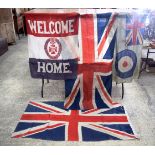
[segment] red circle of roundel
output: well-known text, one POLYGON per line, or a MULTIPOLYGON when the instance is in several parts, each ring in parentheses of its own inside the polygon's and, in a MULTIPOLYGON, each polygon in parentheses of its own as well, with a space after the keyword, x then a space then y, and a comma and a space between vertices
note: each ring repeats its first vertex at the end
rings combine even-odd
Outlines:
MULTIPOLYGON (((137 63, 137 57, 135 52, 131 50, 127 49, 124 50, 116 54, 116 58, 115 67, 117 73, 117 77, 118 75, 119 77, 124 79, 127 78, 132 77, 134 73, 137 63), (119 67, 119 61, 124 57, 126 57, 127 55, 130 59, 131 57, 131 60, 133 64, 132 68, 128 69, 124 72, 121 71, 119 67)), ((128 66, 128 62, 126 61, 124 61, 122 65, 122 66, 126 68, 128 66)))
POLYGON ((44 49, 47 55, 50 59, 57 59, 59 57, 62 50, 62 47, 60 41, 56 38, 50 38, 46 40, 44 47, 44 49))

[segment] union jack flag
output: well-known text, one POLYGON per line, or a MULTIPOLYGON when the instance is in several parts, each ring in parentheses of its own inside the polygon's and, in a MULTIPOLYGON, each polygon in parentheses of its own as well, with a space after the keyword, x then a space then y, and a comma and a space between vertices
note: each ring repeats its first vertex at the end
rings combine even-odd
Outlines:
POLYGON ((116 107, 109 109, 110 108, 100 109, 94 109, 85 111, 79 110, 68 110, 64 109, 64 102, 40 102, 30 101, 15 130, 11 137, 16 138, 31 138, 48 140, 59 141, 94 141, 111 140, 134 139, 136 138, 130 126, 126 115, 123 107, 121 106, 116 107))
POLYGON ((146 17, 146 15, 139 15, 136 13, 132 14, 134 15, 127 15, 126 20, 126 45, 128 46, 132 45, 136 45, 143 44, 143 37, 145 29, 145 24, 144 24, 146 17))
POLYGON ((112 68, 114 48, 115 47, 116 33, 117 26, 116 25, 116 18, 117 14, 113 13, 106 13, 102 14, 93 15, 91 14, 81 15, 80 22, 79 30, 81 30, 79 33, 79 44, 80 48, 79 52, 78 75, 76 79, 69 80, 65 80, 65 90, 66 96, 65 103, 65 108, 74 109, 80 109, 84 110, 102 108, 110 108, 114 107, 118 105, 118 103, 113 102, 111 97, 112 77, 112 68))

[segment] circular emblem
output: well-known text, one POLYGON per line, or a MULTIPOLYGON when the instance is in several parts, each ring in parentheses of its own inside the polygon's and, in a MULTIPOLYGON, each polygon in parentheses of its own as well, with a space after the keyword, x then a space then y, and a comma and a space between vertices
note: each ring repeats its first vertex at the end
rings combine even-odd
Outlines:
POLYGON ((47 55, 50 59, 57 59, 60 55, 62 48, 60 41, 56 38, 50 38, 46 40, 44 47, 44 49, 47 55))
POLYGON ((117 75, 121 78, 127 78, 132 77, 137 63, 137 57, 134 51, 126 49, 116 54, 116 59, 115 68, 117 72, 117 75))

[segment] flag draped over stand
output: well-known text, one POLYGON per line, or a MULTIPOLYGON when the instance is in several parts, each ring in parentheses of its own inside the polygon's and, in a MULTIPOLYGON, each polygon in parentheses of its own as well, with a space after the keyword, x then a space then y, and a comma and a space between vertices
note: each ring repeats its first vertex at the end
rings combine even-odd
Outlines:
POLYGON ((65 104, 65 108, 74 109, 84 109, 82 110, 101 108, 112 107, 118 104, 113 102, 111 97, 112 77, 112 72, 113 56, 115 44, 116 36, 116 13, 106 13, 104 14, 99 14, 95 16, 93 15, 82 15, 80 19, 81 27, 81 32, 79 41, 81 41, 80 45, 82 50, 80 52, 80 60, 78 64, 78 77, 74 80, 75 79, 65 81, 65 91, 66 95, 65 104))
POLYGON ((18 138, 33 138, 57 141, 93 141, 112 140, 137 139, 131 127, 123 106, 119 103, 113 101, 111 96, 112 84, 112 75, 113 57, 118 28, 117 16, 118 14, 110 12, 108 13, 90 14, 92 13, 78 14, 77 13, 67 14, 65 18, 62 14, 55 14, 50 16, 50 13, 37 13, 33 11, 27 14, 27 25, 29 42, 30 64, 31 75, 35 78, 48 78, 55 79, 55 77, 60 76, 58 79, 64 78, 65 82, 65 101, 59 102, 50 101, 46 102, 30 101, 15 130, 11 137, 18 138), (44 22, 40 20, 44 18, 44 22), (49 23, 46 26, 45 23, 49 23))
POLYGON ((117 33, 116 50, 116 54, 114 64, 113 74, 114 80, 118 83, 130 82, 134 79, 137 79, 139 75, 140 71, 140 67, 142 48, 143 40, 144 30, 146 15, 139 14, 135 12, 134 13, 128 14, 120 14, 117 18, 118 28, 117 33))

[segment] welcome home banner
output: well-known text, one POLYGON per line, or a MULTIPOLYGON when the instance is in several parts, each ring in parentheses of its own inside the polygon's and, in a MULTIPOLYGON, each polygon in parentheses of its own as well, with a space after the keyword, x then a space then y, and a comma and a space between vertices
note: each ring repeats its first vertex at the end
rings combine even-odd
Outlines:
POLYGON ((77 57, 78 47, 78 25, 79 15, 76 13, 63 13, 56 14, 46 13, 42 14, 36 13, 28 13, 30 12, 26 13, 26 21, 28 36, 28 45, 29 57, 29 61, 31 76, 34 78, 60 79, 73 78, 77 77, 76 76, 77 65, 77 61, 78 55, 77 57))

